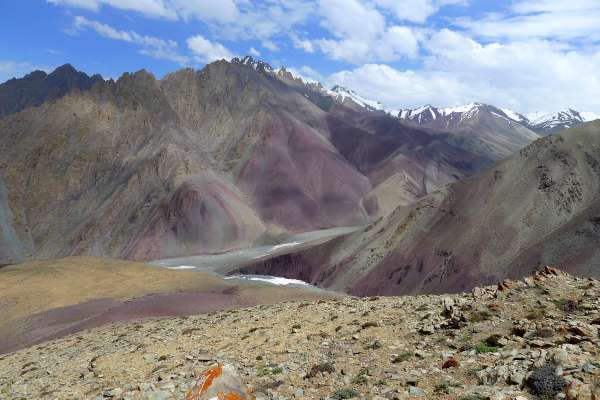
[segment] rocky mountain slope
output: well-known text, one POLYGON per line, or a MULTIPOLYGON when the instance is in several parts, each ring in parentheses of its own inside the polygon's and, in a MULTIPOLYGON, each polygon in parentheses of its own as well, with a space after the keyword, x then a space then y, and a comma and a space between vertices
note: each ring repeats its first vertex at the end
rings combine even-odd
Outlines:
POLYGON ((438 296, 354 298, 350 297, 314 302, 291 302, 189 317, 116 324, 75 334, 0 357, 0 396, 5 398, 66 399, 75 398, 104 399, 182 399, 195 383, 194 376, 215 362, 236 366, 244 385, 250 386, 258 398, 287 399, 406 399, 413 398, 475 400, 598 399, 600 395, 600 312, 600 281, 575 278, 548 267, 543 272, 519 281, 505 281, 498 285, 474 289, 472 293, 438 296))
POLYGON ((275 258, 249 266, 241 271, 299 278, 325 287, 338 289, 361 295, 379 294, 432 293, 467 290, 474 286, 509 277, 525 276, 533 266, 558 262, 569 272, 586 276, 600 276, 600 240, 600 120, 536 141, 491 169, 451 185, 420 200, 414 205, 401 207, 362 230, 310 250, 275 258))
POLYGON ((158 80, 145 71, 122 75, 117 81, 83 77, 66 65, 43 79, 26 78, 5 83, 2 90, 9 94, 11 86, 32 86, 40 96, 28 97, 15 108, 5 95, 0 102, 10 113, 0 117, 0 264, 35 258, 52 258, 78 254, 146 259, 223 251, 256 243, 280 232, 296 232, 335 226, 363 224, 395 207, 398 203, 407 204, 436 189, 490 165, 491 159, 453 144, 446 135, 407 126, 389 116, 346 107, 313 84, 304 84, 283 70, 275 71, 266 64, 248 59, 214 62, 200 71, 183 69, 158 80))

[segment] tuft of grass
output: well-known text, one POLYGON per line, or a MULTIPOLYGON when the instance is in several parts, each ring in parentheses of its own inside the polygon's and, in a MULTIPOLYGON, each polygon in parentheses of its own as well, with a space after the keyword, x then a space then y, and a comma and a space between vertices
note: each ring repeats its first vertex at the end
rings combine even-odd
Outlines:
POLYGON ((435 387, 435 392, 439 393, 450 394, 454 388, 462 387, 460 383, 447 380, 443 380, 442 382, 438 383, 435 387))
POLYGON ((535 321, 536 320, 540 320, 546 318, 547 314, 546 309, 542 306, 541 306, 534 308, 530 308, 525 316, 526 319, 535 321))
POLYGON ((361 368, 361 369, 357 374, 351 381, 351 383, 356 384, 366 384, 368 381, 368 376, 370 375, 370 371, 369 368, 364 367, 366 368, 361 368))
POLYGON ((469 321, 473 323, 486 321, 491 319, 494 315, 491 311, 487 310, 479 310, 472 313, 469 318, 469 321))
POLYGON ((275 365, 268 365, 261 367, 257 372, 257 376, 261 377, 264 376, 275 375, 280 374, 283 372, 283 368, 279 367, 275 365))
POLYGON ((498 351, 498 347, 492 346, 489 345, 484 342, 482 342, 474 346, 477 354, 490 353, 496 352, 498 351))
POLYGON ((377 340, 376 340, 365 347, 368 349, 375 350, 379 349, 383 347, 381 343, 377 340))
POLYGON ((316 377, 318 374, 323 373, 328 373, 330 374, 335 372, 335 367, 332 363, 326 362, 328 363, 315 364, 307 374, 304 378, 305 379, 310 379, 316 377))

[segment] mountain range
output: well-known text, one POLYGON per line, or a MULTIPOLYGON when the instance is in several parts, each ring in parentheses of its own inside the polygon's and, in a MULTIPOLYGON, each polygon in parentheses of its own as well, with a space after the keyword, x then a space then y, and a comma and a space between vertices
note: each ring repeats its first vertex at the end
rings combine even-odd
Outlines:
POLYGON ((426 194, 491 165, 494 159, 456 144, 450 134, 412 126, 388 115, 345 106, 315 84, 305 84, 283 70, 275 71, 267 64, 247 58, 211 63, 201 70, 181 69, 158 80, 146 71, 124 74, 116 81, 87 76, 66 64, 50 74, 36 72, 0 85, 3 115, 0 119, 0 227, 3 233, 0 242, 1 263, 9 263, 34 258, 53 258, 70 255, 110 256, 134 259, 150 259, 192 254, 219 252, 267 241, 275 235, 343 225, 364 224, 393 209, 398 204, 409 204, 426 194))
MULTIPOLYGON (((511 111, 479 103, 450 108, 423 107, 415 110, 392 110, 339 86, 329 90, 315 82, 307 82, 284 68, 277 69, 249 57, 211 63, 201 70, 181 69, 159 80, 147 71, 123 74, 117 81, 87 75, 66 64, 49 74, 38 71, 0 86, 0 264, 73 255, 88 255, 143 260, 221 252, 275 241, 294 233, 344 225, 367 226, 358 232, 304 252, 289 254, 253 265, 241 270, 300 278, 324 286, 359 294, 456 291, 506 276, 518 275, 536 263, 564 261, 572 273, 593 273, 597 232, 598 164, 597 143, 598 123, 583 123, 583 116, 575 111, 557 116, 563 126, 578 125, 570 130, 543 138, 542 123, 511 111)), ((558 129, 559 124, 548 123, 544 129, 558 129)))

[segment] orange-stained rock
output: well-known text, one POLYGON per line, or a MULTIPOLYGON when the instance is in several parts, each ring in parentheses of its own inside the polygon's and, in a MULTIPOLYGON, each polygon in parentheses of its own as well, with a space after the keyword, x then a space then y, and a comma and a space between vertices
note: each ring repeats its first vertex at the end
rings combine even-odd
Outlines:
POLYGON ((196 382, 194 386, 185 396, 185 400, 254 400, 257 398, 251 393, 251 389, 246 388, 234 367, 228 364, 215 364, 206 370, 196 374, 196 382))

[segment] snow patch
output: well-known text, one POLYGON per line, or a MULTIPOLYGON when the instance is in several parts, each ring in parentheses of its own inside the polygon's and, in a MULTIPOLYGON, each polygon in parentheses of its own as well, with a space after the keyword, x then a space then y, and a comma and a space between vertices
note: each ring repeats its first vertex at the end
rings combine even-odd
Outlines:
POLYGON ((234 275, 223 278, 227 280, 232 279, 237 279, 253 281, 258 281, 267 283, 278 286, 284 286, 295 285, 310 286, 309 284, 301 280, 284 278, 283 277, 267 276, 243 275, 234 275))
POLYGON ((181 265, 181 266, 166 267, 167 269, 176 270, 189 270, 196 269, 196 267, 194 266, 181 265))
POLYGON ((386 106, 377 101, 371 100, 361 96, 355 92, 349 89, 345 88, 341 86, 336 86, 330 90, 326 90, 325 93, 330 96, 334 98, 340 102, 343 102, 347 99, 349 99, 360 106, 364 108, 376 111, 383 111, 393 116, 398 116, 401 110, 394 109, 386 106))

